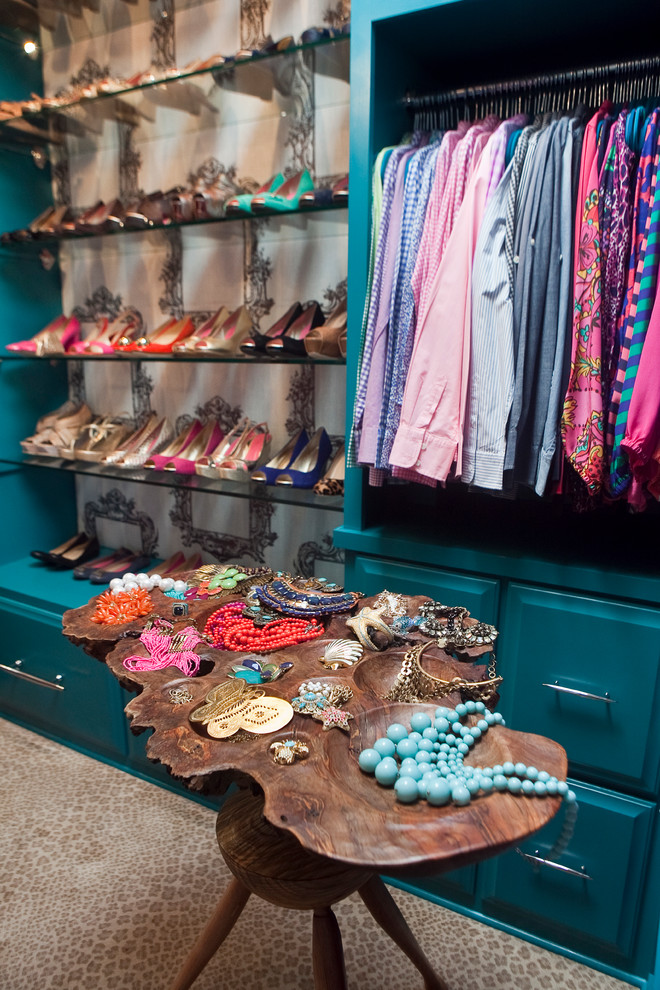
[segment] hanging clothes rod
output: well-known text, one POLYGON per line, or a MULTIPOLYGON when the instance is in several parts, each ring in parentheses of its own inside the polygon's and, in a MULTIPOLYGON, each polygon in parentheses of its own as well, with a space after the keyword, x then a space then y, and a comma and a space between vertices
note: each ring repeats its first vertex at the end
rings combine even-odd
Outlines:
POLYGON ((543 96, 548 97, 543 103, 531 108, 537 110, 558 110, 560 97, 570 97, 574 104, 600 102, 607 98, 618 104, 660 95, 660 55, 632 60, 566 70, 448 90, 419 96, 409 94, 401 101, 410 111, 441 111, 446 108, 464 106, 487 107, 506 102, 509 110, 526 109, 531 102, 536 102, 543 96))

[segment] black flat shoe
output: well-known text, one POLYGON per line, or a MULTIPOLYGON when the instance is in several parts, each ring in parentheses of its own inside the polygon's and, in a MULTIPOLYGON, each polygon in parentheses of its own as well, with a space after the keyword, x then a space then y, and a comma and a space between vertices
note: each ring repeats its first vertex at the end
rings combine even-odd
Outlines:
POLYGON ((88 537, 83 533, 84 539, 62 553, 52 556, 51 562, 55 569, 72 569, 81 564, 96 557, 99 553, 100 547, 97 537, 88 537))
POLYGON ((61 554, 71 550, 88 539, 87 535, 83 531, 76 534, 55 548, 49 551, 34 550, 29 554, 34 558, 52 566, 61 554))

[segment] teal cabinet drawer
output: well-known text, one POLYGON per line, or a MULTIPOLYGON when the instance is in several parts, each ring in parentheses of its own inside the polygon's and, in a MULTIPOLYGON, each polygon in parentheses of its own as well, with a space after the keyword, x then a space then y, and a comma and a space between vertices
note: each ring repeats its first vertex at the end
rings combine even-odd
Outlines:
MULTIPOLYGON (((527 931, 558 940, 563 945, 577 949, 598 947, 597 957, 619 961, 632 958, 655 808, 647 802, 572 783, 579 802, 579 811, 574 833, 567 849, 556 863, 529 861, 513 850, 483 865, 485 910, 493 916, 517 925, 527 931)), ((547 827, 522 844, 521 851, 545 861, 563 823, 563 808, 547 827)))
POLYGON ((374 595, 385 589, 397 593, 409 595, 425 595, 446 605, 462 605, 468 608, 472 616, 481 621, 495 623, 497 617, 499 584, 496 580, 474 577, 450 571, 408 564, 395 563, 384 559, 356 555, 353 561, 347 561, 346 572, 346 586, 354 590, 358 590, 369 596, 374 595))
POLYGON ((660 662, 660 610, 606 600, 513 584, 508 588, 506 604, 500 623, 499 673, 504 676, 499 707, 511 728, 543 734, 559 742, 567 751, 572 774, 579 770, 605 783, 643 788, 648 794, 656 791, 660 758, 660 738, 656 729, 660 662))
POLYGON ((0 621, 4 630, 0 649, 0 710, 28 725, 111 758, 124 757, 126 750, 126 732, 120 686, 106 667, 69 643, 61 633, 61 616, 15 604, 0 599, 0 621))

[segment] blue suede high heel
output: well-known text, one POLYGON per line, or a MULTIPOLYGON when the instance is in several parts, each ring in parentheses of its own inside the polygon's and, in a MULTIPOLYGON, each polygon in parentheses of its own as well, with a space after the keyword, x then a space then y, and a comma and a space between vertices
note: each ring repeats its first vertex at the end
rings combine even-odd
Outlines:
POLYGON ((284 472, 279 474, 276 478, 277 485, 301 488, 312 488, 322 475, 331 452, 331 443, 325 430, 322 426, 315 433, 301 452, 284 472))
POLYGON ((269 484, 274 484, 277 478, 292 465, 309 442, 309 437, 305 430, 301 429, 268 463, 252 473, 250 477, 252 481, 269 484))

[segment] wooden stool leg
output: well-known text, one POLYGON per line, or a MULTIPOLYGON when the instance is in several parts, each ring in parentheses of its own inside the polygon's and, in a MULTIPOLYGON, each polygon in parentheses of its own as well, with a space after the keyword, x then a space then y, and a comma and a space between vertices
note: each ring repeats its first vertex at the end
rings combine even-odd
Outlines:
POLYGON ((238 919, 250 896, 250 891, 240 880, 233 878, 230 883, 203 931, 198 938, 171 986, 169 990, 186 990, 190 987, 230 932, 238 919))
POLYGON ((437 976, 416 940, 397 905, 379 876, 375 875, 357 891, 378 924, 402 950, 409 958, 425 979, 425 990, 449 990, 447 984, 437 976))
POLYGON ((313 962, 314 984, 315 990, 347 990, 346 977, 342 942, 340 930, 334 913, 329 907, 315 909, 313 915, 313 962))

